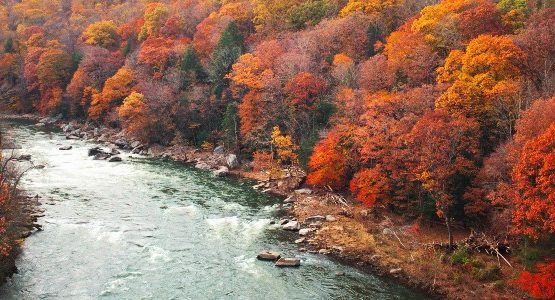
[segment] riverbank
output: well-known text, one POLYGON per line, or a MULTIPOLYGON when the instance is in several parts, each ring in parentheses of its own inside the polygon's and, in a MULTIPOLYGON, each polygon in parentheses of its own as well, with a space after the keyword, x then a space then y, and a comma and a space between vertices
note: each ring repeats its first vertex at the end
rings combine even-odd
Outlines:
MULTIPOLYGON (((521 299, 523 295, 512 288, 509 281, 517 271, 517 267, 511 268, 496 260, 496 256, 468 254, 463 263, 453 260, 453 255, 428 246, 445 239, 443 227, 432 224, 411 224, 399 217, 382 210, 370 211, 349 197, 322 190, 303 188, 304 174, 299 170, 293 170, 279 179, 270 180, 265 172, 253 172, 249 163, 238 164, 229 160, 233 154, 217 149, 206 151, 184 146, 175 146, 143 145, 133 140, 127 140, 124 133, 108 128, 96 128, 90 125, 74 123, 69 124, 48 120, 32 119, 41 126, 57 126, 65 132, 70 146, 72 139, 83 139, 102 144, 108 148, 116 148, 131 151, 121 155, 125 160, 125 155, 148 155, 187 163, 216 174, 252 178, 260 182, 254 187, 264 192, 277 194, 285 197, 284 206, 288 211, 288 223, 299 221, 299 250, 329 255, 339 260, 376 274, 391 278, 406 285, 425 291, 431 298, 466 299, 474 298, 485 299, 521 299), (223 167, 228 168, 227 172, 216 172, 223 167)), ((459 230, 456 234, 456 240, 462 240, 469 235, 465 230, 459 230)), ((514 259, 508 258, 515 265, 514 259)))
MULTIPOLYGON (((18 184, 21 176, 25 176, 25 171, 35 167, 30 161, 31 157, 18 152, 18 148, 13 141, 6 140, 0 137, 0 159, 0 210, 2 213, 0 216, 0 284, 17 272, 16 260, 21 253, 21 249, 25 239, 35 232, 41 230, 41 226, 37 224, 37 220, 42 216, 42 210, 40 209, 39 196, 29 196, 19 189, 18 184)), ((21 116, 17 118, 27 120, 34 117, 30 115, 28 116, 21 116)))

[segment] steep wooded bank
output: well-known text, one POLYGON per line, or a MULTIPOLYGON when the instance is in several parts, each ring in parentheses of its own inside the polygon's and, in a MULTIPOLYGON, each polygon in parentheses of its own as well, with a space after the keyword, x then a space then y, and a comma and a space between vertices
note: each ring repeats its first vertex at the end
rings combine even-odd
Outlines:
POLYGON ((36 167, 30 162, 31 157, 27 155, 20 155, 16 154, 15 149, 19 147, 11 141, 4 139, 0 129, 0 285, 8 277, 17 271, 15 261, 21 250, 24 239, 37 230, 42 228, 35 223, 40 213, 37 198, 25 196, 20 190, 18 186, 21 179, 27 171, 36 167))
MULTIPOLYGON (((125 130, 126 135, 143 143, 201 147, 209 151, 219 145, 252 163, 246 171, 265 172, 272 180, 286 177, 291 169, 305 168, 309 185, 339 192, 348 191, 365 206, 403 217, 405 223, 424 224, 440 221, 445 227, 444 237, 448 250, 455 248, 456 227, 471 228, 512 246, 513 254, 528 271, 508 276, 536 297, 553 298, 553 242, 555 230, 555 143, 555 28, 555 11, 552 1, 503 0, 383 1, 338 0, 106 1, 61 1, 26 0, 2 2, 0 9, 0 39, 5 44, 0 60, 0 99, 3 110, 61 116, 125 130)), ((461 273, 478 272, 483 269, 466 260, 462 263, 461 273)))

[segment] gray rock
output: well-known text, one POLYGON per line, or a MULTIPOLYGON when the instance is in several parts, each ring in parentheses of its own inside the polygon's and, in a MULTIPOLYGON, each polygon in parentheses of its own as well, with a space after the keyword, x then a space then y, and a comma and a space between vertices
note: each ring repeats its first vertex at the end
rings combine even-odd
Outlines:
POLYGON ((299 258, 280 258, 275 264, 276 267, 299 267, 301 264, 301 262, 299 258))
POLYGON ((71 135, 67 135, 66 138, 68 140, 79 140, 80 138, 79 136, 71 135))
POLYGON ((234 169, 238 167, 239 167, 239 162, 237 157, 235 154, 231 154, 226 157, 226 162, 228 166, 230 169, 234 169))
POLYGON ((311 222, 309 225, 310 228, 318 228, 322 227, 323 223, 320 221, 314 221, 316 222, 311 222))
POLYGON ((225 153, 225 150, 223 146, 218 146, 214 149, 213 153, 219 155, 221 155, 225 153))
POLYGON ((307 222, 318 221, 322 221, 326 220, 326 217, 319 215, 315 215, 313 216, 308 217, 304 220, 307 222))
POLYGON ((290 221, 283 225, 282 224, 282 228, 285 230, 292 231, 298 231, 300 228, 300 223, 297 221, 290 221))
POLYGON ((122 158, 118 156, 114 156, 112 157, 107 161, 112 162, 122 162, 122 158))
POLYGON ((106 142, 108 140, 108 136, 106 134, 102 134, 98 139, 99 142, 106 142))
POLYGON ((74 130, 74 128, 72 124, 67 124, 63 126, 62 129, 64 133, 70 132, 74 130))
POLYGON ((282 226, 286 224, 291 220, 287 219, 281 219, 278 224, 282 226))
POLYGON ((281 254, 277 252, 266 250, 264 250, 257 255, 257 259, 262 260, 273 261, 279 259, 281 256, 281 254))
POLYGON ((284 200, 283 203, 292 203, 296 202, 296 200, 294 196, 290 196, 284 200))
POLYGON ((213 174, 218 177, 223 177, 228 175, 229 174, 229 170, 228 168, 224 166, 220 166, 218 170, 214 171, 213 174))
POLYGON ((28 155, 20 155, 18 159, 20 161, 30 161, 32 157, 33 156, 26 154, 28 155))
POLYGON ((300 244, 305 242, 307 240, 303 237, 301 238, 300 238, 294 241, 295 244, 300 244))
POLYGON ((114 141, 114 144, 121 149, 123 149, 129 147, 129 143, 125 140, 121 138, 114 141))
POLYGON ((305 188, 296 190, 295 191, 296 194, 308 195, 312 194, 312 190, 307 188, 305 188))
POLYGON ((327 249, 320 249, 318 252, 318 253, 323 255, 327 255, 331 253, 331 251, 327 249))
POLYGON ((137 141, 133 141, 135 142, 132 142, 130 146, 132 147, 130 148, 137 149, 135 148, 140 148, 141 144, 141 142, 137 141))
POLYGON ((37 165, 33 168, 38 169, 43 169, 46 167, 43 165, 37 165))
POLYGON ((311 233, 313 230, 309 228, 304 228, 299 230, 299 235, 301 236, 305 236, 311 233))
POLYGON ((335 217, 332 215, 326 215, 325 220, 329 222, 335 222, 337 220, 336 217, 335 217))
POLYGON ((394 231, 392 229, 388 228, 384 228, 382 232, 382 234, 387 235, 394 235, 394 231))
POLYGON ((65 151, 73 149, 74 148, 70 145, 66 146, 63 146, 58 149, 61 150, 65 151))
POLYGON ((95 155, 94 154, 93 160, 104 160, 108 159, 111 155, 106 153, 99 153, 95 155))
POLYGON ((98 154, 105 153, 102 149, 103 148, 97 147, 95 147, 88 150, 88 156, 94 156, 98 154))
POLYGON ((398 274, 402 272, 402 268, 395 268, 393 269, 392 269, 388 272, 391 274, 398 274))

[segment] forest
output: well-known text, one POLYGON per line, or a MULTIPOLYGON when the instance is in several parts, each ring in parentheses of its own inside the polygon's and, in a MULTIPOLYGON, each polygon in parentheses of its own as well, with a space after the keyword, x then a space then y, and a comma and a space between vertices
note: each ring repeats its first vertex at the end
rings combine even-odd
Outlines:
POLYGON ((0 111, 56 116, 124 130, 126 134, 147 144, 183 144, 211 150, 218 144, 250 161, 255 168, 276 172, 285 166, 306 170, 308 185, 350 194, 367 207, 380 207, 411 220, 435 220, 444 224, 452 245, 451 227, 456 224, 480 229, 519 245, 533 245, 544 252, 515 282, 534 297, 549 299, 555 296, 555 265, 553 247, 555 240, 555 10, 554 0, 160 0, 1 0, 0 11, 0 111))

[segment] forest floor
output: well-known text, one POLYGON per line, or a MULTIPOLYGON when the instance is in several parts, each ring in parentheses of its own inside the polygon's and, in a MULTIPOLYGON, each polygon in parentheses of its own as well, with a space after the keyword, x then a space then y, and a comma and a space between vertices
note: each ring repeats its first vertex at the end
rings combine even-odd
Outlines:
MULTIPOLYGON (((415 223, 383 209, 369 210, 348 195, 344 196, 322 189, 303 188, 304 174, 301 170, 283 170, 285 175, 278 179, 271 180, 266 172, 253 172, 249 163, 244 163, 237 168, 230 170, 227 175, 259 181, 255 188, 263 192, 279 195, 285 198, 283 206, 289 219, 299 221, 306 234, 295 241, 299 246, 299 250, 323 254, 371 273, 380 275, 425 292, 430 298, 445 299, 527 299, 524 293, 514 287, 511 283, 524 268, 516 255, 500 256, 481 253, 471 253, 463 251, 450 252, 433 246, 447 240, 446 228, 441 224, 426 222, 415 223), (507 258, 510 265, 502 259, 507 258)), ((148 155, 190 164, 208 171, 215 171, 226 165, 226 154, 202 150, 188 146, 171 146, 149 145, 142 148, 148 148, 148 155)), ((116 147, 116 140, 125 139, 125 134, 116 130, 104 128, 99 129, 92 126, 72 122, 72 129, 88 133, 84 136, 93 142, 103 143, 109 147, 116 147)), ((454 231, 455 242, 465 240, 471 232, 467 229, 459 228, 454 231)), ((37 117, 27 116, 21 118, 37 122, 37 117)), ((68 124, 56 122, 56 126, 63 128, 68 124)), ((8 117, 0 115, 0 120, 8 117)))

